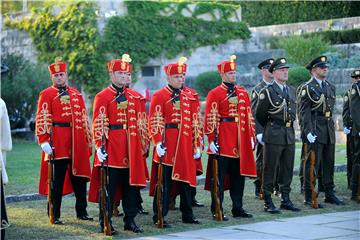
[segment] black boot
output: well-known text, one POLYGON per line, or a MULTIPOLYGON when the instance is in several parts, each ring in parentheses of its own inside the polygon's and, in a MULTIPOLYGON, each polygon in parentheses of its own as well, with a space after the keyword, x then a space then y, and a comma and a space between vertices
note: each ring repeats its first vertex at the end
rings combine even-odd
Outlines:
POLYGON ((351 200, 356 201, 358 201, 358 196, 357 198, 358 190, 358 186, 354 184, 352 184, 351 189, 352 193, 351 196, 351 200))
POLYGON ((260 197, 260 192, 261 188, 260 179, 259 181, 258 179, 254 181, 255 189, 255 198, 259 199, 260 197))
MULTIPOLYGON (((305 190, 305 196, 304 205, 306 205, 312 207, 312 200, 311 195, 312 197, 312 191, 310 190, 305 190)), ((323 208, 325 207, 321 204, 319 202, 317 208, 323 208)))
POLYGON ((124 229, 126 231, 131 231, 135 233, 141 233, 144 231, 139 227, 137 226, 134 220, 130 220, 130 221, 125 222, 124 229))
POLYGON ((300 193, 303 194, 304 194, 304 182, 303 178, 300 178, 300 193))
POLYGON ((341 200, 338 199, 335 195, 333 190, 331 189, 325 189, 325 202, 328 203, 338 205, 345 205, 345 203, 341 200))
POLYGON ((289 193, 283 193, 281 194, 281 198, 282 198, 280 207, 281 209, 290 210, 296 212, 300 211, 300 209, 294 206, 289 197, 289 193))
POLYGON ((280 213, 280 209, 276 208, 272 201, 271 195, 269 194, 265 194, 264 207, 264 211, 271 213, 271 214, 280 213))

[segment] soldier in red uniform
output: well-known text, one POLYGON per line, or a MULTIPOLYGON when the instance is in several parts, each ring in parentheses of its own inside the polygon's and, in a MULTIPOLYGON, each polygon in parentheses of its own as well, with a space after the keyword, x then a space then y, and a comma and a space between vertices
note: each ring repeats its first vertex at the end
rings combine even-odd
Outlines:
MULTIPOLYGON (((143 95, 132 89, 134 93, 138 95, 140 99, 142 120, 143 120, 145 124, 143 124, 139 125, 144 127, 141 129, 141 136, 143 136, 141 139, 142 146, 143 152, 143 156, 145 167, 147 179, 148 181, 149 177, 146 162, 146 158, 148 157, 149 153, 150 142, 149 139, 147 129, 147 120, 146 103, 146 99, 143 95)), ((147 215, 150 213, 144 209, 142 205, 143 201, 142 196, 141 198, 140 188, 138 188, 137 197, 136 196, 137 208, 137 212, 140 214, 147 215)), ((113 205, 113 215, 119 217, 124 216, 122 215, 124 214, 119 212, 118 207, 120 204, 120 196, 116 196, 115 201, 113 205)), ((131 76, 125 85, 126 88, 129 88, 131 84, 132 80, 131 76)))
MULTIPOLYGON (((149 133, 155 146, 154 151, 152 165, 152 171, 150 183, 150 197, 155 195, 153 207, 154 214, 153 219, 154 223, 157 224, 157 208, 155 187, 157 183, 157 170, 161 156, 162 159, 164 179, 163 206, 162 212, 165 217, 169 209, 170 194, 172 186, 172 182, 175 181, 180 189, 180 209, 182 213, 182 220, 184 223, 199 224, 199 221, 194 218, 191 203, 191 188, 196 187, 196 163, 194 159, 200 157, 202 145, 200 130, 200 124, 198 116, 198 108, 194 96, 180 89, 184 82, 184 74, 186 71, 186 58, 180 58, 179 62, 165 66, 166 78, 168 85, 158 91, 153 95, 150 107, 149 120, 149 133)), ((170 226, 166 222, 163 227, 170 226)))
MULTIPOLYGON (((122 205, 124 212, 124 230, 128 230, 137 233, 143 230, 136 225, 134 219, 137 214, 136 196, 139 188, 146 186, 146 167, 143 156, 146 150, 143 144, 143 131, 146 127, 146 118, 143 114, 143 108, 141 104, 141 98, 137 92, 125 86, 131 75, 132 69, 130 55, 124 54, 121 59, 115 59, 108 62, 108 69, 112 83, 111 85, 100 92, 95 96, 93 110, 93 130, 96 152, 90 186, 89 195, 89 201, 94 202, 99 202, 100 177, 101 161, 108 167, 109 189, 110 206, 109 213, 109 219, 111 226, 112 234, 116 233, 111 221, 112 213, 112 208, 116 193, 121 190, 122 205), (103 137, 105 137, 105 151, 101 150, 103 137)), ((102 211, 100 211, 99 220, 101 228, 101 232, 103 232, 104 222, 102 211)))
MULTIPOLYGON (((185 83, 182 89, 182 90, 192 95, 196 100, 196 106, 198 113, 198 120, 200 125, 200 129, 196 132, 200 135, 196 137, 200 139, 201 139, 202 147, 201 152, 203 149, 203 122, 200 106, 199 95, 195 90, 189 87, 185 86, 185 83)), ((196 170, 197 176, 202 175, 203 173, 203 168, 201 160, 201 154, 197 154, 199 155, 194 156, 196 165, 196 170)), ((196 188, 191 188, 192 204, 193 207, 204 207, 204 204, 201 203, 196 200, 196 188)), ((185 78, 185 73, 184 76, 185 78)))
MULTIPOLYGON (((249 96, 244 87, 235 85, 236 77, 236 64, 234 61, 236 56, 232 55, 229 61, 224 61, 217 66, 222 80, 222 84, 209 92, 206 101, 204 131, 208 138, 209 146, 208 155, 219 154, 220 158, 218 163, 219 169, 218 175, 219 177, 219 186, 220 202, 221 210, 224 194, 224 185, 225 175, 229 175, 230 179, 230 196, 232 200, 232 211, 233 217, 253 217, 244 210, 242 201, 245 181, 245 176, 256 177, 256 165, 252 149, 254 148, 255 130, 249 96)), ((206 181, 209 182, 212 175, 207 173, 207 177, 206 181)), ((212 200, 211 210, 214 215, 214 205, 212 200)), ((224 215, 223 220, 229 220, 224 215)))
MULTIPOLYGON (((203 141, 203 132, 202 125, 203 127, 203 122, 200 109, 200 105, 199 96, 195 89, 185 86, 185 83, 181 89, 181 90, 191 95, 196 99, 196 103, 198 111, 198 119, 201 128, 199 129, 198 134, 201 134, 198 136, 201 140, 202 143, 203 141)), ((196 165, 196 175, 198 176, 203 174, 203 169, 201 159, 201 154, 194 156, 196 165)), ((194 207, 204 207, 204 204, 201 203, 196 200, 196 192, 197 194, 196 188, 191 188, 191 196, 192 200, 191 200, 193 208, 194 207)), ((174 189, 171 194, 172 198, 169 206, 170 210, 175 210, 176 198, 178 194, 178 193, 177 189, 174 189)), ((184 77, 185 79, 185 75, 184 73, 184 77)), ((202 147, 201 152, 203 149, 202 147)))
POLYGON ((85 104, 80 92, 66 84, 68 79, 67 74, 67 65, 58 57, 55 62, 48 67, 53 85, 42 91, 39 96, 36 118, 36 134, 40 145, 43 151, 42 156, 39 187, 39 194, 48 195, 48 161, 52 154, 54 161, 54 188, 53 192, 54 224, 63 224, 60 220, 60 212, 62 196, 70 193, 75 192, 76 202, 75 208, 76 208, 77 217, 82 220, 94 220, 87 213, 86 209, 87 205, 86 196, 86 184, 90 177, 90 163, 89 159, 92 153, 92 138, 85 104), (50 144, 52 140, 52 147, 50 144))

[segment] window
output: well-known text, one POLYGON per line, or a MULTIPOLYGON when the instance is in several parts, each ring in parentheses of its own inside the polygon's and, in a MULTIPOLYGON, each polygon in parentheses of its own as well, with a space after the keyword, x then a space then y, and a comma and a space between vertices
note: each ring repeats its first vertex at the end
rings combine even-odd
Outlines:
POLYGON ((143 77, 155 77, 155 67, 151 66, 145 66, 141 68, 141 72, 143 77))

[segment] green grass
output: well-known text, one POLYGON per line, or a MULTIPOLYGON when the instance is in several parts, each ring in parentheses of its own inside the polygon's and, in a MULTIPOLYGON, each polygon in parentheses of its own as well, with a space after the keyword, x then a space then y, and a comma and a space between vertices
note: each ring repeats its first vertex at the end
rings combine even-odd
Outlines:
MULTIPOLYGON (((30 193, 34 193, 38 192, 38 187, 40 167, 41 149, 37 143, 33 142, 28 142, 14 139, 13 150, 7 153, 7 171, 9 178, 9 183, 6 188, 6 194, 9 195, 30 193)), ((342 144, 336 144, 336 164, 346 164, 346 146, 342 144)), ((294 165, 294 168, 299 168, 301 148, 301 143, 296 143, 296 153, 294 165)), ((202 157, 203 170, 206 171, 207 161, 208 156, 204 150, 202 157)), ((148 167, 150 171, 152 152, 147 159, 148 167)))
MULTIPOLYGON (((346 202, 346 206, 336 206, 327 203, 325 208, 316 210, 302 205, 303 197, 299 192, 299 182, 298 177, 294 177, 292 185, 293 191, 291 194, 291 198, 295 205, 303 209, 300 213, 295 213, 283 210, 282 214, 274 215, 263 212, 263 202, 259 200, 255 200, 253 192, 254 188, 252 181, 246 181, 244 197, 244 208, 255 216, 251 219, 236 219, 231 217, 231 202, 228 192, 225 194, 224 207, 225 214, 231 219, 227 222, 216 222, 211 219, 210 210, 210 193, 203 190, 203 186, 198 186, 197 200, 205 204, 204 208, 194 208, 194 215, 203 223, 200 225, 189 225, 181 223, 181 215, 179 211, 170 211, 166 219, 173 227, 169 229, 156 229, 152 223, 151 215, 138 215, 135 220, 143 229, 145 233, 139 234, 135 234, 131 232, 123 231, 123 223, 121 218, 113 218, 114 227, 119 231, 119 235, 113 237, 113 239, 119 239, 155 235, 206 228, 244 224, 272 220, 279 218, 301 216, 329 212, 346 211, 359 209, 359 204, 349 200, 350 195, 350 191, 346 189, 346 173, 335 173, 336 194, 346 202)), ((95 217, 95 221, 91 222, 85 222, 77 220, 75 216, 74 204, 75 200, 73 196, 63 198, 62 213, 62 220, 66 223, 62 226, 54 226, 49 224, 46 212, 46 201, 32 201, 7 204, 8 213, 11 225, 7 232, 9 239, 104 239, 103 234, 98 233, 99 228, 97 220, 98 208, 96 204, 90 203, 88 209, 90 215, 95 217)), ((144 200, 143 207, 151 212, 152 198, 147 196, 148 192, 143 190, 142 195, 144 200)), ((275 205, 280 206, 280 199, 277 197, 273 197, 275 205)), ((319 197, 320 202, 323 202, 323 192, 319 197)), ((177 208, 179 204, 179 197, 177 200, 177 208)))

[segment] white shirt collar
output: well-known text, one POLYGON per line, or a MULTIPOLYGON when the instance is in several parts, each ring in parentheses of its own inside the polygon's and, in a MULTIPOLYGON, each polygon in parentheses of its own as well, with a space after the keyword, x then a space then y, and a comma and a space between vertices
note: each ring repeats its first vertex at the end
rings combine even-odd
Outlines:
POLYGON ((319 85, 322 86, 322 82, 326 80, 320 80, 315 77, 314 78, 319 85))
POLYGON ((267 85, 271 85, 273 82, 274 81, 270 82, 269 82, 263 79, 263 80, 266 84, 267 85))
POLYGON ((283 88, 287 85, 285 84, 283 85, 279 83, 275 80, 272 82, 275 82, 280 88, 282 92, 283 90, 283 88))

